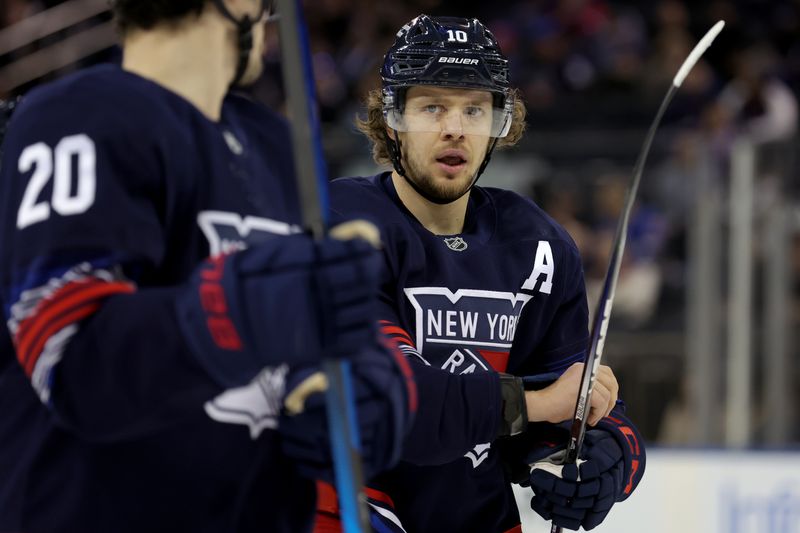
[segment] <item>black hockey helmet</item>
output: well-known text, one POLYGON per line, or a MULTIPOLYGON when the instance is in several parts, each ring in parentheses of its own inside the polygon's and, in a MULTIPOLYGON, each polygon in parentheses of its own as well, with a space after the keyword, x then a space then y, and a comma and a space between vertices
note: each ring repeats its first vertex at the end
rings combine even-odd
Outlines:
MULTIPOLYGON (((508 61, 491 32, 479 20, 453 17, 432 17, 422 14, 401 28, 394 43, 385 56, 381 70, 382 86, 383 114, 387 125, 396 131, 407 131, 405 116, 405 94, 409 87, 424 85, 462 89, 486 90, 493 94, 492 124, 486 131, 492 139, 480 167, 473 178, 471 188, 486 168, 499 138, 507 136, 512 123, 515 103, 509 80, 508 61)), ((431 202, 441 204, 450 202, 428 194, 408 177, 402 163, 401 142, 396 134, 393 139, 385 132, 385 140, 394 168, 418 193, 431 202)))
POLYGON ((423 14, 412 20, 400 30, 394 43, 385 56, 381 72, 383 92, 384 114, 390 127, 400 121, 400 116, 404 110, 404 94, 409 87, 421 85, 484 90, 490 91, 494 96, 495 118, 491 137, 504 137, 509 131, 514 104, 509 81, 508 61, 491 32, 479 20, 453 17, 430 17, 423 14))

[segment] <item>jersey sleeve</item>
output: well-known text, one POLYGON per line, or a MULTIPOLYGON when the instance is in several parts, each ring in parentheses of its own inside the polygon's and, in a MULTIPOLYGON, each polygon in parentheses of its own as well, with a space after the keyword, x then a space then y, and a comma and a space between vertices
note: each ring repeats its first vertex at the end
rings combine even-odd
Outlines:
POLYGON ((513 373, 520 376, 553 373, 561 374, 574 363, 583 361, 588 341, 588 306, 582 265, 578 251, 571 243, 561 242, 558 248, 560 255, 556 255, 556 262, 564 266, 557 269, 559 274, 553 284, 553 288, 556 298, 553 311, 548 318, 546 323, 541 323, 543 315, 537 315, 537 320, 533 318, 534 314, 523 311, 512 349, 511 359, 521 361, 518 367, 512 369, 513 373), (540 336, 535 334, 540 331, 544 333, 540 336))
POLYGON ((51 408, 62 425, 89 438, 112 439, 153 429, 214 392, 213 383, 193 362, 178 332, 172 305, 177 287, 153 287, 154 274, 164 260, 166 215, 169 208, 165 203, 167 152, 161 133, 152 133, 135 110, 123 115, 118 105, 90 92, 65 95, 34 94, 16 111, 7 134, 0 174, 0 280, 5 314, 19 363, 42 401, 51 408))
POLYGON ((493 372, 482 372, 473 374, 457 375, 427 364, 418 356, 407 332, 390 320, 381 320, 381 331, 390 336, 401 350, 414 364, 414 372, 419 407, 403 447, 401 460, 419 465, 432 465, 449 463, 462 457, 479 442, 491 442, 497 437, 502 417, 502 400, 499 375, 493 372))

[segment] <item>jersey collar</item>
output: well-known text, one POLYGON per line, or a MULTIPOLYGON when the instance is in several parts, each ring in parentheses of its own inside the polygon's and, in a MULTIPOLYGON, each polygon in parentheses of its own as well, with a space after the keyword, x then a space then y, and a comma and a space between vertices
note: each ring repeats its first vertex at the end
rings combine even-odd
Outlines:
MULTIPOLYGON (((487 244, 494 234, 497 218, 495 206, 490 195, 482 187, 474 186, 469 193, 470 195, 467 206, 463 231, 459 234, 451 235, 434 235, 442 240, 460 237, 466 242, 468 250, 470 245, 487 244)), ((418 230, 432 236, 435 236, 418 221, 402 202, 398 195, 391 178, 391 172, 385 172, 377 176, 379 184, 399 209, 412 223, 418 230)))

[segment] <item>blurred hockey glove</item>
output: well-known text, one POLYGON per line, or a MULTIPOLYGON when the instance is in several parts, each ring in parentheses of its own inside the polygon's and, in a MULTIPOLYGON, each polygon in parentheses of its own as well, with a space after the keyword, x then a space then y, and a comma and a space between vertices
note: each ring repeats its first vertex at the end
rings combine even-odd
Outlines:
POLYGON ((551 520, 557 525, 574 531, 581 527, 590 531, 602 522, 615 502, 622 501, 628 497, 638 484, 643 474, 645 465, 645 451, 639 435, 632 423, 615 409, 611 415, 586 432, 578 464, 561 466, 565 446, 543 446, 530 452, 527 460, 531 466, 530 485, 535 494, 531 502, 531 508, 546 520, 551 520))
MULTIPOLYGON (((408 362, 399 351, 373 338, 370 342, 364 344, 357 354, 349 357, 361 445, 362 459, 366 476, 389 467, 398 460, 402 443, 416 407, 416 394, 412 371, 408 362)), ((287 456, 295 460, 301 474, 311 479, 333 482, 333 466, 323 394, 312 394, 305 399, 303 411, 299 412, 287 407, 280 418, 278 430, 282 437, 282 449, 287 456)), ((292 392, 313 380, 319 373, 319 364, 301 366, 290 370, 287 380, 287 398, 291 398, 292 392)))
POLYGON ((375 247, 362 239, 340 240, 329 238, 316 242, 304 234, 274 238, 243 251, 207 259, 195 272, 177 306, 180 327, 192 351, 209 374, 222 386, 228 388, 247 384, 264 366, 291 365, 318 362, 323 356, 344 357, 357 352, 374 338, 376 328, 374 320, 380 257, 375 247))

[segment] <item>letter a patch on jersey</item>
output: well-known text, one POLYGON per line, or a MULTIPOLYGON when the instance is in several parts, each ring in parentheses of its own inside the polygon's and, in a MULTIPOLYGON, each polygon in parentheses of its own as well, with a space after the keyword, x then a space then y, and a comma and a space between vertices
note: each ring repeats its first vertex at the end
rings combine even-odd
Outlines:
POLYGON ((524 283, 522 289, 533 291, 536 289, 536 282, 542 278, 538 290, 543 293, 550 294, 552 290, 554 273, 554 261, 551 247, 548 241, 539 241, 536 251, 533 270, 530 275, 524 283))

